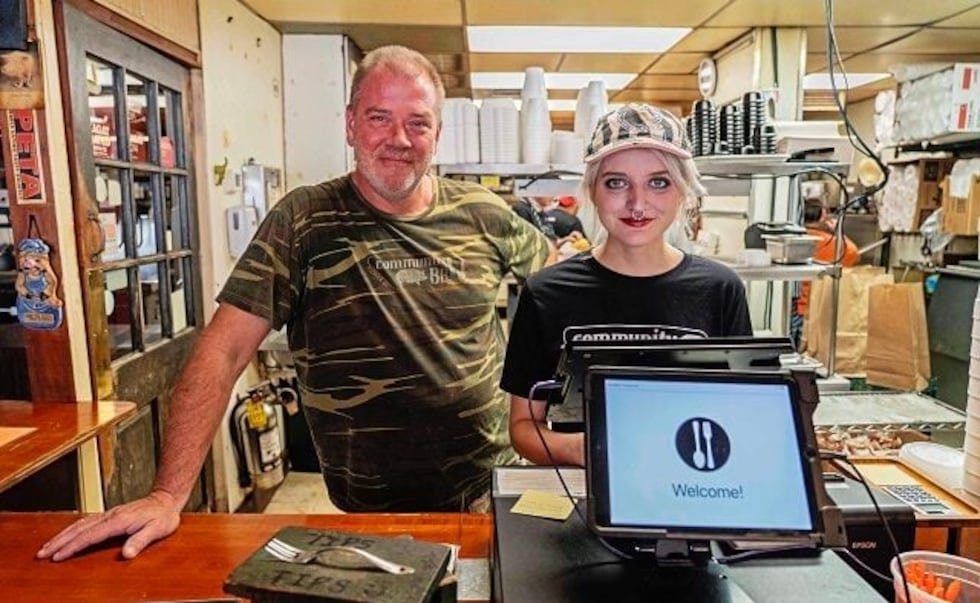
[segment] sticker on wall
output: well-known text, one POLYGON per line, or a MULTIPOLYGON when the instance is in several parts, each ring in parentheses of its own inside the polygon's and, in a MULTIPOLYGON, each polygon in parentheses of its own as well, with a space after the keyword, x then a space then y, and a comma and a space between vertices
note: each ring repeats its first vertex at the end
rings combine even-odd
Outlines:
POLYGON ((12 200, 21 205, 46 203, 38 131, 38 113, 33 109, 5 110, 5 122, 6 137, 10 147, 11 165, 13 175, 12 200))
POLYGON ((50 264, 50 247, 39 237, 32 236, 37 230, 35 218, 31 215, 28 238, 23 239, 16 245, 16 264, 18 273, 15 282, 15 287, 17 294, 16 306, 19 323, 28 328, 46 330, 56 329, 61 325, 63 315, 62 302, 57 296, 57 278, 50 264))
POLYGON ((31 42, 25 50, 8 50, 0 51, 0 108, 7 109, 40 109, 44 107, 42 70, 36 42, 31 42))

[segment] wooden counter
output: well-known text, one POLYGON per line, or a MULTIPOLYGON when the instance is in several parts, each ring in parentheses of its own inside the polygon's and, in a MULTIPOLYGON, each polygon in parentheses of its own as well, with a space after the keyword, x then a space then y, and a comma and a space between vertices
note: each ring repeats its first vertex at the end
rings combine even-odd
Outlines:
POLYGON ((4 438, 0 444, 0 491, 7 489, 111 426, 120 422, 135 412, 136 404, 129 402, 31 402, 8 400, 0 400, 0 429, 9 439, 4 438))
POLYGON ((221 589, 225 577, 283 526, 293 525, 385 535, 409 534, 423 541, 462 544, 461 558, 489 558, 492 521, 491 515, 427 514, 270 515, 236 514, 184 514, 181 526, 173 536, 153 545, 133 560, 123 560, 119 553, 122 540, 59 563, 38 560, 33 557, 41 545, 81 515, 69 513, 0 513, 0 534, 5 552, 0 567, 0 600, 21 602, 80 601, 101 603, 216 598, 229 598, 221 589))
POLYGON ((920 485, 955 512, 949 515, 930 515, 916 511, 916 525, 915 548, 956 554, 973 559, 980 558, 980 497, 973 496, 960 489, 954 492, 948 491, 922 474, 890 457, 857 457, 852 460, 867 480, 876 485, 897 484, 920 485))

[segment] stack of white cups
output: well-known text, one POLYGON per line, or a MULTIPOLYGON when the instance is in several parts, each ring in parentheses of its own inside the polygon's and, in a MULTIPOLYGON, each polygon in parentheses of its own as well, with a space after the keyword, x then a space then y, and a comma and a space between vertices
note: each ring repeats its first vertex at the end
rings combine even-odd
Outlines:
POLYGON ((963 488, 968 492, 976 496, 980 496, 980 294, 974 303, 971 354, 969 369, 969 375, 966 432, 964 442, 964 463, 963 488))
POLYGON ((582 143, 580 138, 571 132, 560 130, 556 130, 552 132, 551 146, 551 164, 562 164, 575 165, 582 163, 582 143))
POLYGON ((574 125, 574 133, 582 140, 583 150, 591 138, 594 129, 598 121, 608 111, 608 99, 604 82, 600 80, 593 80, 585 87, 580 90, 577 98, 574 125))
POLYGON ((508 98, 489 98, 484 100, 479 110, 480 156, 482 163, 520 163, 520 141, 519 114, 513 100, 508 98))
POLYGON ((480 145, 477 107, 471 100, 463 98, 449 98, 444 101, 441 115, 442 123, 442 132, 436 155, 436 163, 443 164, 470 163, 478 163, 480 159, 480 145))
POLYGON ((521 95, 521 143, 522 161, 526 164, 549 164, 551 139, 551 126, 550 115, 547 103, 547 95, 543 68, 537 67, 530 67, 525 70, 525 79, 521 95))

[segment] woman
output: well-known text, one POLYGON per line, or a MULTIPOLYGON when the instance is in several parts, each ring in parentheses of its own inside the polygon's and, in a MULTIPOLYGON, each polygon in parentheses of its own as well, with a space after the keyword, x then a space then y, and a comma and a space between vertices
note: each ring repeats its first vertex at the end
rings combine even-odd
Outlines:
POLYGON ((607 236, 596 248, 544 269, 529 278, 522 292, 512 325, 501 386, 512 395, 509 427, 512 444, 521 456, 539 465, 548 463, 584 465, 584 439, 582 434, 558 433, 545 429, 545 402, 527 403, 532 384, 552 377, 558 361, 564 328, 571 326, 608 324, 657 325, 664 338, 746 336, 752 334, 743 285, 735 273, 717 262, 683 253, 665 238, 704 191, 685 140, 683 124, 669 112, 651 106, 631 104, 605 115, 598 123, 586 152, 583 193, 593 205, 607 236), (549 458, 535 428, 537 421, 553 458, 549 458))

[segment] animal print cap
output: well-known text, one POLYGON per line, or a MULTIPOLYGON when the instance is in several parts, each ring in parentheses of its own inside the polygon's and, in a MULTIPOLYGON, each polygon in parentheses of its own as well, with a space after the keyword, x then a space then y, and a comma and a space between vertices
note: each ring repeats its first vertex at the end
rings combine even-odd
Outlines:
POLYGON ((630 103, 608 113, 600 119, 595 128, 586 150, 585 162, 590 163, 621 149, 635 147, 656 149, 684 158, 692 158, 690 147, 681 121, 668 111, 648 105, 630 103))

